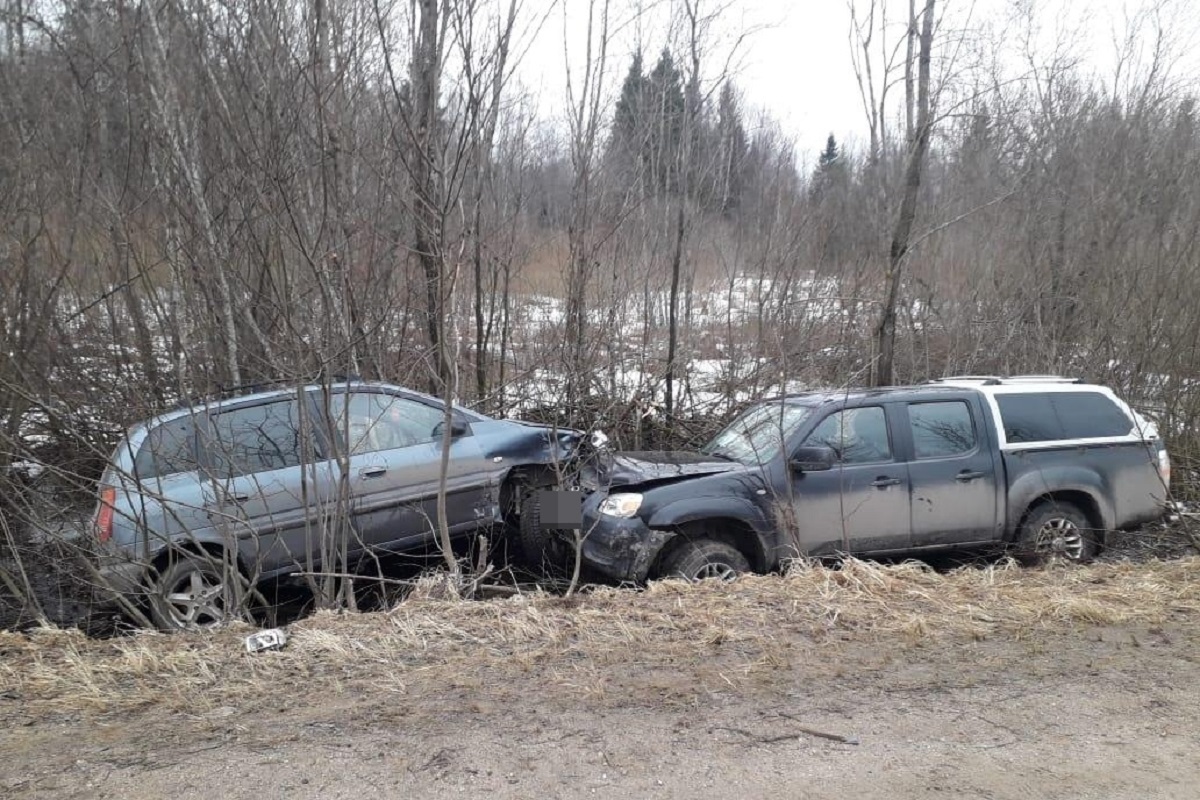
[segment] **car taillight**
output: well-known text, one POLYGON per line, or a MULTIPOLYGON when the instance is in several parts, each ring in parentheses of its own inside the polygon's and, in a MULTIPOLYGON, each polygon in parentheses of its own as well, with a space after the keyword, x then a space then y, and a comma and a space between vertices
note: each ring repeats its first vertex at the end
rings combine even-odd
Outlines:
POLYGON ((113 521, 116 490, 112 487, 104 487, 101 492, 100 504, 96 519, 96 535, 99 542, 106 543, 111 539, 113 531, 113 521))
POLYGON ((1165 448, 1160 448, 1158 452, 1158 469, 1160 477, 1165 487, 1169 489, 1171 478, 1171 464, 1168 452, 1165 448))

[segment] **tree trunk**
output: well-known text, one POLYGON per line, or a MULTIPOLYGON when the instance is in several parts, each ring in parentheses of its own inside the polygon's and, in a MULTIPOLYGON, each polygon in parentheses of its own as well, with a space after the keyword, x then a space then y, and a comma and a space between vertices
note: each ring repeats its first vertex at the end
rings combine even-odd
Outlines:
POLYGON ((666 425, 666 432, 669 437, 672 433, 674 425, 676 360, 678 345, 678 313, 681 273, 686 222, 685 209, 687 197, 681 194, 676 217, 676 225, 671 265, 671 277, 668 314, 668 342, 664 413, 666 425))
POLYGON ((872 386, 884 386, 894 383, 894 367, 896 324, 896 311, 902 280, 904 261, 908 251, 931 130, 929 89, 934 10, 936 0, 927 0, 923 14, 918 68, 917 115, 914 138, 909 144, 902 199, 888 254, 883 303, 875 334, 876 359, 872 371, 872 386))
POLYGON ((411 81, 413 100, 411 116, 412 146, 409 156, 409 170, 413 181, 415 230, 414 249, 424 277, 426 306, 425 311, 426 327, 433 364, 430 377, 431 391, 446 402, 441 452, 435 526, 440 551, 452 576, 459 575, 459 566, 453 552, 448 523, 446 489, 451 441, 450 429, 453 418, 454 371, 447 352, 446 318, 447 312, 447 279, 443 248, 443 200, 435 166, 439 152, 437 126, 439 83, 442 55, 439 37, 440 0, 414 0, 413 7, 419 17, 411 67, 411 81))
POLYGON ((411 72, 411 83, 413 96, 411 125, 412 145, 409 157, 414 193, 414 215, 415 223, 414 250, 424 278, 426 307, 425 320, 433 363, 430 379, 430 392, 440 395, 450 377, 443 340, 445 328, 444 287, 444 270, 442 247, 442 206, 435 163, 437 159, 437 122, 441 51, 439 40, 439 0, 414 0, 414 6, 419 15, 418 36, 414 48, 411 72))
MULTIPOLYGON (((498 37, 491 81, 488 87, 488 104, 485 109, 477 110, 477 116, 482 116, 483 124, 476 129, 475 157, 478 176, 475 183, 473 232, 474 245, 473 258, 475 293, 474 301, 476 345, 475 349, 476 389, 478 399, 487 395, 489 351, 495 315, 495 293, 497 281, 497 269, 490 270, 490 292, 486 291, 484 285, 484 259, 482 243, 482 208, 486 189, 492 178, 492 151, 506 74, 510 37, 516 21, 517 0, 510 0, 505 24, 498 37), (488 307, 486 316, 484 308, 486 302, 488 307)), ((475 103, 482 103, 478 86, 468 86, 475 103)))
POLYGON ((153 41, 154 59, 153 65, 149 70, 148 81, 156 110, 176 168, 182 175, 195 211, 196 223, 200 229, 210 267, 217 286, 217 295, 221 308, 229 380, 234 385, 240 385, 242 381, 237 330, 232 290, 225 271, 226 266, 212 221, 200 173, 200 163, 191 136, 186 132, 179 105, 177 89, 171 75, 166 45, 158 23, 158 11, 148 7, 146 15, 153 41))

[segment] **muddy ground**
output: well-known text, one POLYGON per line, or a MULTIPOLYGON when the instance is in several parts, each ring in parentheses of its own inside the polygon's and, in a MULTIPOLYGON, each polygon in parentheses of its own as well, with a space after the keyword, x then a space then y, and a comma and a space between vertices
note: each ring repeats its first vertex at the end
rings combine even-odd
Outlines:
POLYGON ((730 588, 660 585, 642 593, 607 591, 576 599, 547 597, 480 603, 412 602, 385 614, 314 617, 296 624, 284 651, 251 655, 238 651, 247 628, 205 635, 147 636, 102 642, 63 632, 4 634, 0 641, 0 796, 87 798, 589 797, 1026 798, 1196 798, 1200 789, 1200 560, 1164 564, 1108 565, 1059 572, 1000 568, 943 574, 917 568, 862 565, 785 577, 743 579, 730 588))
POLYGON ((686 664, 672 674, 638 675, 635 664, 598 699, 535 675, 502 691, 451 689, 406 698, 369 690, 349 696, 304 698, 302 683, 277 708, 245 714, 230 706, 195 715, 146 711, 131 716, 11 720, 0 735, 0 792, 6 797, 121 798, 204 797, 244 798, 477 797, 569 797, 1040 798, 1196 798, 1200 792, 1200 688, 1197 684, 1197 631, 1092 630, 970 647, 809 647, 775 679, 749 688, 697 681, 686 664), (846 665, 842 675, 831 674, 830 659, 846 665), (669 684, 665 698, 646 684, 669 684), (825 736, 853 737, 855 745, 825 736))

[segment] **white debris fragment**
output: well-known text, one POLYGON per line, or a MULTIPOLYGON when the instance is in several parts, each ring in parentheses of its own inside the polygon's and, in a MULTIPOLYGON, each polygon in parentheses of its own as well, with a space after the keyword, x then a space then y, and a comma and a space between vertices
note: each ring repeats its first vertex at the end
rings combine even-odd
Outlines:
POLYGON ((257 632, 246 637, 245 643, 248 654, 268 650, 275 650, 283 648, 288 640, 285 632, 279 629, 270 629, 257 632))

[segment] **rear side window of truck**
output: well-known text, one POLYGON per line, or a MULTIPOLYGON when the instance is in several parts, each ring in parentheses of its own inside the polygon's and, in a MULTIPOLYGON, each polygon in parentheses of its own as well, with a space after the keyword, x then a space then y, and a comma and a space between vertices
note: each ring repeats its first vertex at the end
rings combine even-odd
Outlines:
POLYGON ((1133 428, 1133 422, 1111 399, 1100 392, 1072 392, 997 394, 995 398, 1000 411, 1007 443, 1028 443, 1128 436, 1133 428))

